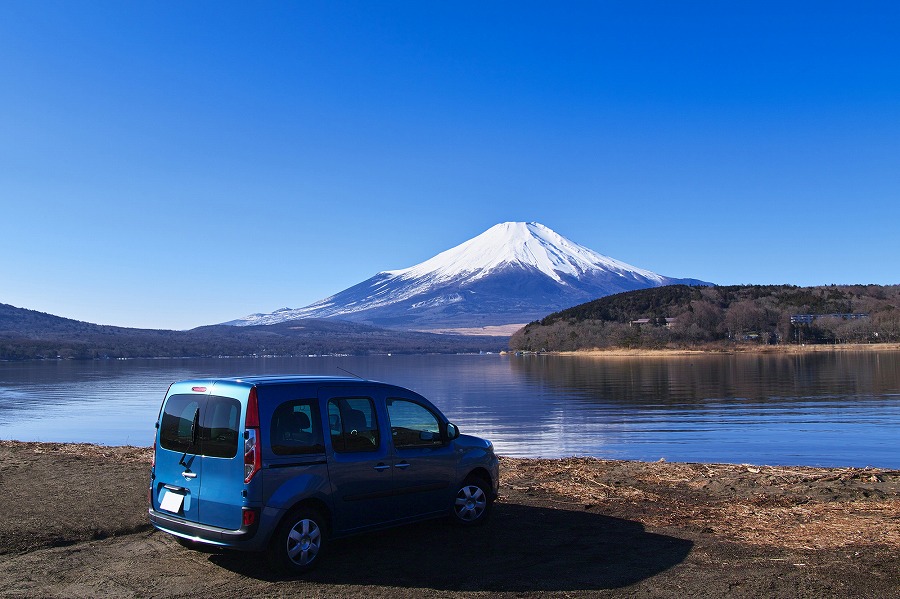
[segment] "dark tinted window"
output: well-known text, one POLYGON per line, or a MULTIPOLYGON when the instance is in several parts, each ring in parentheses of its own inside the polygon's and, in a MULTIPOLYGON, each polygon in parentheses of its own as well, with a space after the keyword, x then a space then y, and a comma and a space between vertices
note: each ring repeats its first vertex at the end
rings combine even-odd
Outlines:
POLYGON ((214 396, 188 395, 172 395, 166 403, 160 425, 160 443, 163 448, 181 452, 187 452, 215 457, 234 457, 237 453, 240 416, 240 403, 236 399, 214 396))
POLYGON ((332 445, 337 452, 347 452, 375 451, 379 445, 380 441, 376 415, 373 401, 368 398, 341 398, 330 400, 328 406, 332 445))
POLYGON ((433 446, 442 444, 439 420, 429 409, 417 403, 401 399, 387 399, 388 412, 391 423, 391 429, 394 446, 398 448, 421 447, 433 446))
POLYGON ((201 429, 201 450, 203 455, 214 457, 233 458, 237 453, 241 405, 236 399, 214 396, 210 396, 207 401, 205 414, 202 419, 203 425, 201 429))
POLYGON ((324 445, 321 422, 317 400, 313 399, 290 401, 282 404, 274 411, 270 431, 270 440, 273 452, 279 455, 290 455, 320 453, 324 453, 324 445))
MULTIPOLYGON (((174 451, 185 452, 191 449, 193 438, 192 434, 195 423, 199 424, 200 401, 205 401, 206 396, 188 395, 173 395, 166 402, 160 425, 160 443, 163 448, 174 451)), ((200 447, 194 447, 193 451, 198 452, 200 447)))

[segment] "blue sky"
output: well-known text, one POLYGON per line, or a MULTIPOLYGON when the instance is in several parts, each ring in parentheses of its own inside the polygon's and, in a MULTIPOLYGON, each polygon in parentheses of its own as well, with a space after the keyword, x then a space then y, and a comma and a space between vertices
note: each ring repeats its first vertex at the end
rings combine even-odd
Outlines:
POLYGON ((0 302, 93 322, 153 328, 188 328, 284 307, 301 307, 383 271, 414 265, 503 221, 536 221, 589 248, 664 275, 699 278, 720 283, 900 283, 900 5, 893 2, 268 2, 65 2, 5 0, 0 12, 0 302))

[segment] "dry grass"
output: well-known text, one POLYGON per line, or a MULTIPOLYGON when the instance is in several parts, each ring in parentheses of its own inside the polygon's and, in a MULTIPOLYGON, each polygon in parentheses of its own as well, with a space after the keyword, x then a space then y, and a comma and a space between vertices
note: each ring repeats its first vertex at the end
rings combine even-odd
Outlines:
POLYGON ((149 465, 152 461, 153 447, 117 446, 108 446, 85 443, 59 443, 27 442, 0 440, 0 448, 6 448, 30 451, 37 454, 54 454, 83 457, 87 458, 113 461, 121 463, 134 463, 145 462, 149 465))
POLYGON ((745 542, 760 545, 775 545, 791 548, 814 549, 831 549, 870 544, 877 544, 900 549, 900 503, 895 499, 883 501, 857 501, 823 504, 797 505, 785 507, 760 507, 742 502, 731 505, 701 511, 698 515, 714 533, 724 534, 745 542))
POLYGON ((581 458, 557 460, 533 460, 504 458, 501 466, 503 487, 513 494, 536 495, 549 492, 553 502, 575 509, 591 509, 622 517, 635 516, 646 526, 688 528, 746 543, 789 548, 833 549, 875 543, 900 550, 900 472, 867 468, 820 469, 737 465, 621 462, 581 458))

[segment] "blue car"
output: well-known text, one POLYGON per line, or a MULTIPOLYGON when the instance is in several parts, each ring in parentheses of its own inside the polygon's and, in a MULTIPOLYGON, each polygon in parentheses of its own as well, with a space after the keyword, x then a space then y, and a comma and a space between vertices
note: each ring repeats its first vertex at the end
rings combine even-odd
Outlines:
POLYGON ((248 551, 268 551, 274 564, 289 572, 305 572, 320 561, 331 538, 447 515, 462 526, 478 525, 487 518, 498 490, 499 474, 498 460, 489 441, 462 434, 432 403, 409 389, 377 382, 350 378, 291 375, 182 381, 171 385, 160 409, 151 475, 149 516, 152 524, 187 546, 212 545, 248 551))

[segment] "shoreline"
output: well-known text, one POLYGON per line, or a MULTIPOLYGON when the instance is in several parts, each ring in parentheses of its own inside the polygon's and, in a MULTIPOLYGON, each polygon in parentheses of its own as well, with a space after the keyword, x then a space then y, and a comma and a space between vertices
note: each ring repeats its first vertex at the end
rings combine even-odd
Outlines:
POLYGON ((900 351, 900 343, 881 343, 877 344, 836 344, 786 345, 762 346, 754 345, 714 348, 701 348, 697 349, 683 348, 638 349, 618 348, 597 348, 582 350, 551 352, 545 352, 530 355, 548 355, 590 357, 665 357, 670 356, 733 355, 741 354, 752 355, 785 355, 815 353, 822 353, 900 351))
MULTIPOLYGON (((534 457, 498 454, 499 459, 511 462, 544 462, 548 463, 583 460, 609 464, 631 464, 649 467, 658 467, 662 465, 693 467, 706 467, 807 470, 816 471, 865 471, 895 473, 900 474, 900 467, 873 465, 814 465, 790 463, 765 463, 706 461, 681 461, 662 458, 655 460, 598 457, 580 454, 551 457, 541 456, 534 457)), ((130 462, 145 462, 149 464, 152 458, 153 446, 107 444, 88 442, 32 441, 0 438, 0 450, 7 448, 30 448, 36 453, 50 453, 96 459, 123 458, 130 462)))
MULTIPOLYGON (((737 345, 725 347, 677 348, 599 348, 559 351, 525 351, 506 349, 501 349, 483 354, 508 356, 518 354, 530 356, 537 355, 603 357, 649 357, 754 354, 791 354, 818 353, 900 351, 900 342, 893 343, 849 344, 764 345, 737 345)), ((184 356, 101 357, 87 358, 46 358, 0 359, 0 363, 14 364, 48 362, 103 362, 149 360, 285 359, 298 358, 363 357, 381 357, 395 355, 479 355, 455 352, 441 353, 404 353, 386 352, 361 355, 333 353, 317 354, 295 354, 184 356)))
MULTIPOLYGON (((788 463, 765 463, 706 461, 681 461, 662 458, 655 460, 647 460, 624 458, 608 458, 579 454, 551 457, 541 456, 533 457, 501 454, 497 456, 503 461, 519 463, 536 462, 548 463, 572 461, 590 461, 609 464, 631 464, 657 468, 661 465, 693 467, 706 467, 804 470, 817 471, 864 471, 894 473, 900 474, 900 467, 872 465, 815 465, 788 463)), ((52 453, 96 459, 125 459, 130 462, 151 462, 153 450, 153 446, 104 444, 91 442, 29 441, 14 439, 0 439, 0 448, 30 448, 36 453, 52 453)))

